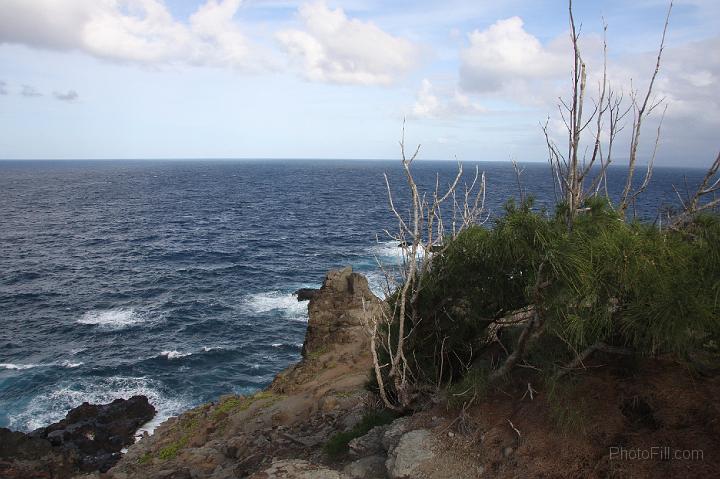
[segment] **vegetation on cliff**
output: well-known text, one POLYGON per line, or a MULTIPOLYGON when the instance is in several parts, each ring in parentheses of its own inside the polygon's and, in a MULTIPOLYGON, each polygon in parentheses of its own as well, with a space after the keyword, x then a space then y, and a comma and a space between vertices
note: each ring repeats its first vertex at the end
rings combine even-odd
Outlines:
POLYGON ((517 354, 517 362, 533 365, 547 380, 581 367, 582 361, 596 350, 614 350, 619 353, 653 356, 670 353, 683 360, 693 359, 696 352, 716 349, 720 337, 720 219, 716 216, 700 216, 681 230, 661 230, 651 225, 624 222, 606 205, 599 201, 592 202, 590 211, 577 220, 569 232, 561 215, 550 217, 532 210, 530 201, 518 206, 508 204, 505 215, 490 228, 476 226, 463 231, 436 260, 415 305, 422 320, 415 325, 407 343, 419 377, 433 378, 434 383, 458 382, 469 374, 489 380, 495 378, 503 363, 517 354))
POLYGON ((405 154, 404 135, 400 143, 411 212, 401 215, 390 193, 390 206, 398 220, 398 232, 389 235, 404 248, 398 285, 388 293, 388 308, 368 323, 374 357, 372 383, 388 408, 401 411, 414 408, 422 399, 451 387, 452 396, 473 399, 480 390, 508 378, 517 366, 525 366, 554 382, 573 370, 582 369, 585 361, 596 352, 655 357, 668 354, 695 367, 702 367, 700 356, 716 354, 720 331, 720 219, 715 212, 720 203, 715 195, 720 189, 720 154, 697 189, 681 201, 681 207, 652 224, 637 221, 633 205, 650 183, 660 136, 661 116, 644 175, 637 174, 639 145, 643 123, 665 103, 652 94, 659 70, 672 4, 668 10, 655 66, 645 90, 631 90, 628 105, 609 83, 605 58, 597 98, 588 101, 586 65, 582 57, 571 2, 569 12, 573 59, 569 98, 557 105, 567 132, 567 150, 558 146, 544 128, 558 201, 553 212, 534 210, 532 198, 526 198, 517 166, 519 201, 508 200, 503 214, 490 225, 484 210, 485 178, 477 172, 470 186, 461 191, 462 165, 456 178, 441 192, 439 179, 433 192, 421 192, 410 171, 419 149, 411 155, 405 154), (626 180, 620 196, 612 199, 608 192, 606 172, 625 120, 630 126, 626 180))

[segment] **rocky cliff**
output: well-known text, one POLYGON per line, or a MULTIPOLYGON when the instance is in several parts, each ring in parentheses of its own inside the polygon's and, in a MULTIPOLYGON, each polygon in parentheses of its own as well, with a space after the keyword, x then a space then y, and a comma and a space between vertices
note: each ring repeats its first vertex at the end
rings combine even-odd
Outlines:
POLYGON ((224 479, 248 477, 267 468, 315 471, 309 477, 324 477, 315 473, 323 468, 314 464, 323 461, 322 447, 333 434, 348 430, 360 422, 365 412, 375 407, 373 396, 364 389, 370 367, 367 332, 364 327, 365 315, 380 307, 381 302, 370 290, 365 277, 347 268, 328 273, 320 290, 309 301, 309 321, 301 361, 281 372, 267 389, 250 396, 227 395, 214 402, 191 410, 162 424, 152 436, 146 436, 130 448, 123 458, 105 477, 116 479, 141 478, 203 478, 224 479), (292 461, 297 459, 307 461, 307 467, 292 461))
POLYGON ((514 377, 476 400, 451 409, 452 393, 438 391, 437 401, 423 410, 368 429, 361 427, 379 405, 376 396, 363 389, 371 367, 364 324, 367 315, 383 305, 369 290, 366 279, 348 269, 329 272, 321 289, 310 296, 308 326, 302 361, 279 374, 269 388, 251 397, 228 396, 164 423, 153 436, 142 439, 106 476, 115 479, 143 478, 222 479, 250 477, 254 479, 446 479, 537 477, 575 478, 580 477, 713 477, 720 466, 717 450, 720 443, 720 410, 715 399, 720 392, 720 371, 699 375, 665 358, 648 358, 629 361, 626 357, 600 354, 587 361, 585 371, 574 378, 572 387, 551 393, 521 368, 514 377), (620 448, 630 454, 641 454, 663 445, 669 450, 702 454, 690 460, 661 459, 637 460, 613 456, 620 448), (327 447, 343 437, 349 442, 337 456, 327 447))
MULTIPOLYGON (((600 354, 588 360, 583 371, 565 391, 548 392, 521 368, 514 377, 476 400, 451 409, 452 393, 437 391, 436 401, 414 414, 368 426, 368 420, 381 407, 375 395, 364 388, 371 365, 365 323, 368 314, 375 314, 383 303, 371 293, 365 278, 348 268, 328 273, 321 289, 309 294, 309 320, 301 361, 281 372, 267 389, 250 396, 228 395, 164 422, 152 435, 135 442, 112 470, 78 477, 104 479, 413 479, 549 477, 564 478, 591 477, 714 477, 720 464, 717 452, 720 441, 720 409, 715 399, 720 393, 720 369, 697 375, 664 358, 630 359, 600 354), (635 460, 612 457, 618 449, 637 455, 662 445, 673 452, 701 452, 692 460, 663 459, 635 460), (339 454, 328 447, 344 440, 339 454)), ((66 472, 36 476, 7 476, 8 469, 0 469, 0 477, 67 477, 66 472)), ((7 448, 0 437, 0 457, 7 448)))

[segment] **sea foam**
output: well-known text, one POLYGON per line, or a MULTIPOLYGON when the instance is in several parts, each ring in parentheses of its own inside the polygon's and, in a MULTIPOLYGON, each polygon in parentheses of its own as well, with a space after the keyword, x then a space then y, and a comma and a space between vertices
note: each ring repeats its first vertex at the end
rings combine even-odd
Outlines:
POLYGON ((150 433, 159 424, 171 416, 176 415, 190 407, 190 403, 179 396, 169 396, 161 391, 159 383, 146 377, 130 377, 117 376, 104 378, 86 378, 72 382, 66 381, 51 387, 41 389, 28 402, 25 408, 11 417, 9 427, 16 430, 29 431, 46 426, 63 419, 69 410, 87 401, 93 404, 106 404, 118 398, 127 399, 135 395, 145 395, 149 401, 158 411, 154 419, 142 428, 150 433))
POLYGON ((41 365, 33 364, 24 364, 4 363, 0 363, 0 368, 4 369, 13 370, 24 370, 34 368, 39 366, 41 365))
POLYGON ((25 370, 42 367, 54 367, 58 366, 66 368, 76 368, 83 365, 83 362, 73 362, 66 360, 65 361, 40 364, 26 364, 4 363, 0 363, 0 369, 15 370, 25 370))
POLYGON ((290 293, 284 293, 278 290, 274 291, 260 293, 249 295, 244 301, 252 313, 264 313, 278 311, 287 319, 306 322, 307 320, 307 302, 299 302, 296 296, 290 293))
POLYGON ((184 357, 192 355, 192 353, 186 353, 180 352, 176 350, 165 350, 160 353, 160 356, 163 356, 170 360, 184 357))
POLYGON ((73 369, 81 366, 85 363, 83 362, 73 362, 66 360, 61 363, 62 367, 69 368, 73 369))
POLYGON ((397 241, 394 240, 390 241, 386 241, 378 242, 372 246, 370 250, 372 255, 378 258, 383 263, 389 262, 394 263, 400 263, 403 258, 403 250, 397 241))
POLYGON ((91 310, 84 313, 82 317, 76 321, 77 323, 89 325, 96 325, 108 329, 122 329, 136 324, 145 322, 145 317, 131 308, 122 308, 120 309, 98 310, 91 310))

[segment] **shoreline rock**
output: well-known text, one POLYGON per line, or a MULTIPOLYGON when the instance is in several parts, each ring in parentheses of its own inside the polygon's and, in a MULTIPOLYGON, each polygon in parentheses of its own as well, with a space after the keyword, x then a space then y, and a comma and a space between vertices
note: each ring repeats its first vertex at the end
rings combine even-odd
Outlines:
POLYGON ((318 293, 320 289, 310 288, 301 288, 293 293, 297 297, 297 301, 299 302, 312 300, 318 293))
POLYGON ((348 267, 327 273, 322 286, 308 302, 309 319, 300 361, 280 371, 266 389, 251 395, 225 395, 215 402, 199 406, 161 424, 151 436, 147 436, 131 446, 118 464, 101 477, 117 479, 203 478, 224 479, 250 477, 294 477, 283 475, 295 471, 298 477, 351 477, 320 464, 324 459, 323 445, 335 434, 351 430, 374 405, 373 395, 364 388, 371 365, 365 316, 383 304, 370 290, 366 278, 348 267))
POLYGON ((328 272, 322 286, 313 297, 308 304, 309 319, 302 350, 303 358, 311 353, 323 350, 330 344, 348 344, 355 341, 360 341, 361 346, 367 345, 367 336, 364 332, 365 314, 373 314, 374 308, 379 308, 380 300, 371 292, 367 279, 361 274, 353 272, 351 266, 338 270, 333 270, 328 272))
POLYGON ((49 477, 58 478, 69 477, 75 473, 96 471, 105 472, 120 460, 122 449, 134 443, 136 430, 155 416, 156 411, 145 396, 134 396, 129 399, 117 399, 110 403, 102 405, 94 405, 86 402, 70 411, 63 420, 28 433, 13 431, 0 427, 0 477, 8 478, 49 477))
MULTIPOLYGON (((709 454, 720 438, 717 408, 712 400, 720 390, 720 375, 702 379, 691 377, 677 365, 659 358, 645 360, 637 366, 644 373, 628 376, 622 358, 595 358, 604 367, 589 369, 562 401, 582 414, 580 424, 592 424, 598 434, 588 435, 582 430, 559 430, 551 406, 543 396, 527 397, 527 381, 508 382, 502 391, 491 391, 476 404, 462 409, 462 416, 441 401, 372 429, 357 428, 380 407, 377 395, 365 389, 371 364, 365 321, 384 304, 370 292, 365 279, 348 268, 328 273, 322 287, 308 304, 309 320, 301 361, 282 370, 267 389, 251 395, 229 394, 170 419, 132 446, 116 465, 107 472, 79 476, 75 479, 317 479, 430 479, 494 477, 503 478, 553 476, 567 478, 593 476, 676 477, 689 467, 678 461, 646 461, 622 464, 608 459, 607 446, 622 440, 629 447, 643 447, 671 439, 680 446, 705 451, 704 460, 692 462, 693 477, 710 477, 717 469, 717 459, 709 454), (329 452, 347 432, 352 437, 340 457, 329 452), (637 421, 651 413, 654 421, 637 421)), ((71 474, 73 465, 48 440, 7 431, 9 440, 0 437, 0 457, 8 444, 21 443, 26 450, 53 458, 71 474)), ((14 464, 3 463, 0 458, 0 478, 71 477, 42 471, 40 475, 23 475, 14 464)))

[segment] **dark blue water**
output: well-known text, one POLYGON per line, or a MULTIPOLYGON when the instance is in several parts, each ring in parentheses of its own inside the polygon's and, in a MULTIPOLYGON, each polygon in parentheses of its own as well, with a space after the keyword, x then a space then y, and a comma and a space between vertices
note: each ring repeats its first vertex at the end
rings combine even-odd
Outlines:
MULTIPOLYGON (((26 431, 53 422, 83 401, 100 402, 143 393, 160 409, 159 420, 228 392, 246 393, 267 385, 278 371, 299 358, 307 320, 306 303, 298 303, 291 293, 301 287, 319 287, 327 270, 349 264, 368 275, 375 290, 381 291, 375 256, 389 263, 398 260, 397 245, 378 235, 395 224, 387 205, 383 173, 387 171, 394 186, 403 186, 398 162, 326 161, 291 161, 128 161, 0 162, 0 425, 26 431)), ((673 202, 672 183, 680 184, 686 172, 694 182, 703 172, 656 169, 653 185, 637 206, 643 215, 653 219, 662 203, 673 202)), ((488 212, 498 214, 502 203, 517 192, 513 170, 507 163, 479 163, 488 176, 488 212)), ((523 175, 525 187, 547 206, 554 202, 550 174, 545 165, 528 165, 523 175)), ((447 181, 457 166, 444 162, 418 162, 414 170, 423 185, 434 185, 436 171, 447 181)), ((611 185, 618 187, 620 170, 611 171, 611 185)))

